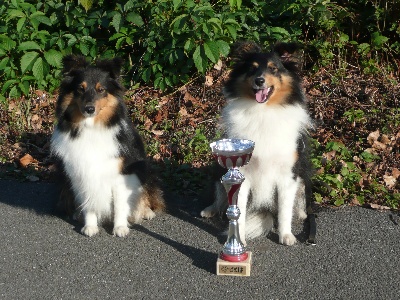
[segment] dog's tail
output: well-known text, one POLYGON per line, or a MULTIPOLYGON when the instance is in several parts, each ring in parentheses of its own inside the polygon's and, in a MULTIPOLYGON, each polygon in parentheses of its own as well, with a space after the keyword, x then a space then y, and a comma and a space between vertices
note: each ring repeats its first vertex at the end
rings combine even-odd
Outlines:
POLYGON ((153 183, 146 183, 144 186, 141 202, 142 200, 149 208, 155 212, 163 212, 165 209, 165 203, 163 193, 162 191, 158 185, 153 183))
POLYGON ((272 229, 274 220, 272 213, 268 211, 263 211, 261 212, 250 212, 246 217, 246 239, 252 239, 257 237, 268 232, 272 229))

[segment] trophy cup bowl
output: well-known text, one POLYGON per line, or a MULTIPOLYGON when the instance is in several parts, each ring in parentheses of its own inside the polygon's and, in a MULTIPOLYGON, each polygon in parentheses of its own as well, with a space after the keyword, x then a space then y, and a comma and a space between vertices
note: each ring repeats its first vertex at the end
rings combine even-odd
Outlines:
POLYGON ((226 213, 229 220, 228 238, 224 245, 217 263, 217 274, 225 275, 248 276, 250 271, 250 267, 251 253, 247 252, 245 247, 240 239, 238 221, 240 215, 240 211, 237 205, 239 189, 242 183, 245 179, 243 174, 239 172, 239 168, 247 164, 251 157, 255 144, 253 141, 242 139, 222 139, 210 144, 211 150, 214 157, 223 168, 228 168, 228 172, 221 178, 221 182, 226 190, 228 198, 229 206, 226 213), (233 266, 228 263, 240 263, 233 266))

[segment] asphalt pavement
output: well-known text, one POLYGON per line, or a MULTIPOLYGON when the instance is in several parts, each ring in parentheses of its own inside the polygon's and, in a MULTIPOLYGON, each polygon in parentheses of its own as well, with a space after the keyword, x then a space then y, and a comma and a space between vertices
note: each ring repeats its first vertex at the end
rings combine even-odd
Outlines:
POLYGON ((195 216, 205 204, 176 195, 167 195, 168 211, 152 220, 133 226, 127 239, 112 236, 110 228, 102 228, 97 236, 87 238, 79 233, 80 225, 53 214, 53 204, 58 195, 54 184, 0 180, 0 299, 7 299, 332 299, 400 299, 400 229, 398 213, 387 211, 383 212, 359 207, 344 207, 336 209, 320 209, 317 214, 317 246, 305 245, 305 225, 298 223, 293 230, 300 242, 291 247, 278 244, 275 232, 248 242, 248 249, 254 254, 250 277, 216 276, 216 260, 225 238, 221 235, 226 219, 205 220, 195 216))

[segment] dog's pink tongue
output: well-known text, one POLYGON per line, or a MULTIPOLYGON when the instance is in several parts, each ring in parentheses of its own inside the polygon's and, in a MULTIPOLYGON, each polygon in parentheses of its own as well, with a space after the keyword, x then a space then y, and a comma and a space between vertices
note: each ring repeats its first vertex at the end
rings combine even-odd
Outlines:
POLYGON ((256 101, 259 103, 263 103, 267 100, 268 90, 270 89, 261 89, 257 91, 255 95, 256 97, 256 101))

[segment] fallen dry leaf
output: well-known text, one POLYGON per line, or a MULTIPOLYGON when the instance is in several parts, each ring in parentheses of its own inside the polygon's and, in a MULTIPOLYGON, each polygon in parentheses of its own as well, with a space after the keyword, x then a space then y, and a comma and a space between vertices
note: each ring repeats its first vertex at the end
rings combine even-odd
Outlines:
POLYGON ((390 207, 382 205, 372 203, 370 204, 366 204, 365 207, 374 209, 379 210, 390 210, 390 207))
POLYGON ((162 130, 152 130, 151 132, 157 136, 162 136, 164 133, 164 131, 162 130))
POLYGON ((329 152, 323 153, 323 157, 327 159, 329 161, 331 161, 336 155, 336 151, 334 150, 329 152))
POLYGON ((208 86, 212 86, 213 84, 213 78, 210 76, 206 76, 205 79, 205 85, 208 86))
POLYGON ((388 147, 385 144, 378 141, 374 141, 372 145, 373 148, 380 150, 384 150, 388 147))
POLYGON ((383 134, 381 137, 380 142, 386 145, 389 145, 391 141, 389 137, 387 135, 383 134))
POLYGON ((221 60, 217 60, 219 61, 214 65, 214 69, 219 70, 221 70, 223 66, 223 64, 221 60))
POLYGON ((185 107, 181 107, 179 111, 179 115, 183 117, 189 116, 188 115, 188 113, 185 107))
POLYGON ((372 132, 368 135, 367 140, 370 145, 373 145, 375 141, 377 141, 380 135, 380 134, 379 130, 375 130, 377 131, 372 132))
POLYGON ((396 178, 393 176, 387 175, 383 175, 383 178, 385 183, 387 187, 392 188, 396 185, 396 178))
POLYGON ((22 167, 26 167, 30 164, 32 163, 36 163, 37 162, 30 154, 25 154, 21 159, 20 157, 19 162, 22 167))
POLYGON ((399 178, 400 174, 400 170, 396 168, 393 168, 392 172, 392 176, 397 179, 399 178))

